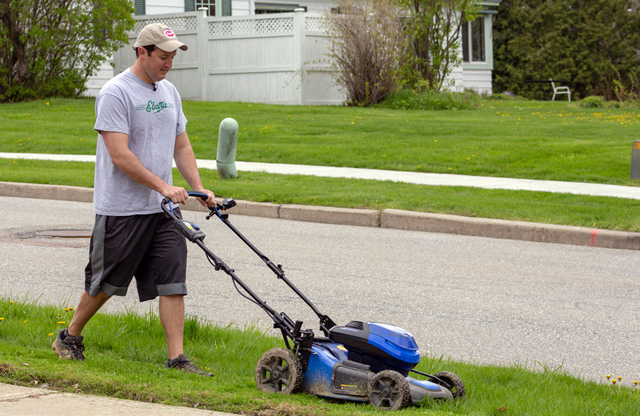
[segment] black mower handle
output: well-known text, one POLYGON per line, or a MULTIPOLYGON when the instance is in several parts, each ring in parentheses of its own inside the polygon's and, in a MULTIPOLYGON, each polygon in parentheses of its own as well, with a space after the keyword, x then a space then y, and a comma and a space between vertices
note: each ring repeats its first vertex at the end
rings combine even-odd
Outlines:
MULTIPOLYGON (((237 205, 233 198, 226 198, 221 204, 217 203, 215 208, 216 208, 223 211, 231 208, 237 205)), ((188 195, 200 198, 204 201, 208 200, 208 195, 204 193, 196 191, 187 191, 188 195)))
POLYGON ((205 201, 208 199, 208 195, 202 192, 194 191, 187 191, 187 195, 197 197, 205 201))

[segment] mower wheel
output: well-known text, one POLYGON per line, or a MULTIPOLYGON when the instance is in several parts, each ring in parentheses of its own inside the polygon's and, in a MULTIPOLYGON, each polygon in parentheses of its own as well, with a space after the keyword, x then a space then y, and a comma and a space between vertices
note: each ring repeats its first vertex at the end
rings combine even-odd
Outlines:
POLYGON ((398 410, 406 406, 411 402, 410 385, 404 376, 398 372, 391 370, 385 370, 375 374, 369 384, 369 393, 368 395, 369 403, 383 410, 398 410))
POLYGON ((442 371, 433 375, 448 384, 443 386, 450 390, 452 394, 454 399, 458 399, 465 396, 465 387, 461 379, 455 374, 450 372, 442 371))
POLYGON ((299 360, 290 350, 282 348, 274 348, 265 352, 258 361, 255 371, 255 379, 258 389, 264 392, 286 394, 291 394, 298 390, 302 385, 303 373, 302 366, 299 360))

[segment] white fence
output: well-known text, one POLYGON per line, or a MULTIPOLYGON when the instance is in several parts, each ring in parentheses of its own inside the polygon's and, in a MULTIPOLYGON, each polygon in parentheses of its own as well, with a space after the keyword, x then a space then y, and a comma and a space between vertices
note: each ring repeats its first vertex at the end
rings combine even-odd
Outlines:
MULTIPOLYGON (((174 83, 185 100, 257 102, 277 104, 299 104, 308 105, 341 104, 347 99, 332 80, 329 53, 329 40, 324 29, 322 16, 301 12, 251 16, 212 18, 206 17, 205 11, 179 14, 138 16, 134 31, 130 35, 130 45, 134 43, 138 32, 147 24, 157 22, 165 23, 178 35, 178 39, 189 46, 188 52, 178 51, 172 70, 168 73, 168 79, 174 83)), ((119 73, 134 64, 135 54, 131 47, 125 46, 114 54, 115 72, 119 73)))

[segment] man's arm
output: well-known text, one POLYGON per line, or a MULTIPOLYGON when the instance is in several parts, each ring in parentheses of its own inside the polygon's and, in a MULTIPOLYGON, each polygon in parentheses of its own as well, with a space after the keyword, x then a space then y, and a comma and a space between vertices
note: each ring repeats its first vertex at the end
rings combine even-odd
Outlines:
POLYGON ((191 187, 195 191, 206 193, 209 197, 206 201, 199 200, 202 205, 211 207, 215 206, 215 195, 210 191, 203 187, 197 165, 195 155, 187 135, 186 131, 176 137, 176 140, 174 154, 174 159, 177 167, 183 177, 191 187))
POLYGON ((115 132, 111 132, 101 131, 102 137, 111 159, 112 163, 128 176, 137 182, 147 187, 160 193, 165 197, 169 197, 174 203, 184 203, 188 197, 187 193, 183 188, 170 185, 165 182, 146 168, 134 153, 129 149, 128 144, 129 139, 127 134, 115 132))

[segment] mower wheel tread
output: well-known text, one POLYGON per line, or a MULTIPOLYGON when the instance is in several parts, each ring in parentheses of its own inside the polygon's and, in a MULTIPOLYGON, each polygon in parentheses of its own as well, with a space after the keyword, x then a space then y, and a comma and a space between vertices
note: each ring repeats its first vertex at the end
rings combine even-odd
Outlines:
POLYGON ((369 384, 369 393, 368 395, 369 403, 377 407, 382 410, 398 410, 409 405, 411 401, 410 385, 404 376, 398 372, 393 370, 383 370, 374 375, 369 384))
POLYGON ((434 374, 435 377, 444 381, 450 385, 442 386, 448 388, 451 392, 454 399, 459 399, 465 396, 466 393, 464 384, 460 377, 451 372, 444 371, 434 374))
POLYGON ((265 352, 259 359, 255 369, 255 379, 258 389, 265 392, 284 394, 291 394, 299 390, 302 384, 303 378, 303 373, 302 366, 299 359, 289 350, 284 348, 274 348, 265 352))

